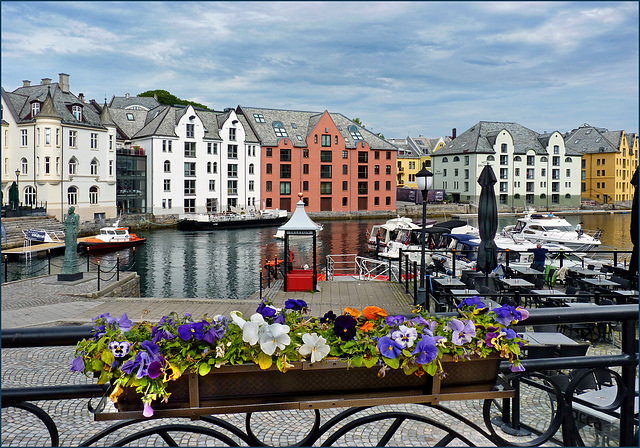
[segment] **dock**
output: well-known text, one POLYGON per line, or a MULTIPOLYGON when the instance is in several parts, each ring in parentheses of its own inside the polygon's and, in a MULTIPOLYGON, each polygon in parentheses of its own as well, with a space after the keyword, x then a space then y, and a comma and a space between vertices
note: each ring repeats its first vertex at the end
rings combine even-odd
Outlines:
MULTIPOLYGON (((39 257, 46 255, 49 250, 53 253, 65 250, 65 242, 49 242, 47 243, 36 243, 31 245, 30 252, 24 246, 7 249, 2 249, 2 256, 7 256, 11 258, 23 256, 29 253, 33 256, 39 257)), ((87 239, 93 237, 91 236, 77 238, 77 243, 83 242, 87 239)))

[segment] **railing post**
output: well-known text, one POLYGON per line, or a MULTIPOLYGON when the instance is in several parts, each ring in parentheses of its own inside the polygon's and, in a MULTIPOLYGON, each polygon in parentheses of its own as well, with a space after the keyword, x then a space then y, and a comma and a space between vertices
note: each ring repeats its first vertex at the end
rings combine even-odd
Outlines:
POLYGON ((100 274, 101 270, 100 261, 98 261, 97 266, 97 290, 100 291, 100 274))
POLYGON ((452 276, 455 277, 455 273, 456 257, 456 250, 455 248, 451 250, 452 262, 452 276))
POLYGON ((508 269, 509 266, 509 264, 510 252, 509 254, 510 249, 506 248, 508 249, 505 249, 505 265, 508 269))
POLYGON ((413 285, 413 289, 414 305, 418 304, 417 303, 417 287, 418 283, 417 282, 418 275, 417 270, 417 262, 414 261, 413 264, 414 280, 413 285))
POLYGON ((613 261, 614 267, 617 267, 618 261, 617 263, 618 256, 617 258, 618 254, 617 250, 614 250, 613 253, 613 261))
POLYGON ((277 274, 278 272, 278 267, 277 260, 278 262, 277 255, 276 255, 274 259, 274 280, 277 280, 278 276, 277 274))
POLYGON ((260 268, 259 277, 259 289, 260 293, 259 294, 261 299, 263 295, 263 287, 262 283, 263 277, 263 270, 264 269, 260 268))
POLYGON ((390 282, 392 279, 392 259, 389 255, 388 259, 389 279, 388 281, 390 282))
POLYGON ((559 261, 559 267, 561 268, 563 267, 564 251, 561 249, 559 253, 560 260, 559 261))
POLYGON ((48 266, 48 275, 51 275, 51 258, 50 249, 47 250, 48 266))
POLYGON ((117 255, 116 266, 116 278, 118 282, 120 280, 119 276, 120 278, 119 272, 120 274, 120 254, 117 255))
POLYGON ((402 254, 403 256, 402 248, 399 248, 398 268, 398 280, 402 285, 402 254))
POLYGON ((87 272, 90 272, 90 255, 87 251, 87 272))
POLYGON ((8 272, 8 266, 7 262, 8 260, 8 256, 6 255, 5 254, 4 258, 5 278, 5 282, 8 282, 8 276, 7 278, 8 272))

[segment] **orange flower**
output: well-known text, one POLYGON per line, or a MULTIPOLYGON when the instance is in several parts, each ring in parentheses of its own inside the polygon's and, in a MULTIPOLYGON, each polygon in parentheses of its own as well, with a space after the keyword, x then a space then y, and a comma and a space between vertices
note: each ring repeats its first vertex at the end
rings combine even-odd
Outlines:
POLYGON ((361 331, 365 333, 369 331, 374 329, 374 327, 373 322, 367 321, 360 327, 360 331, 361 331))
POLYGON ((362 315, 362 312, 355 308, 351 307, 346 307, 344 310, 344 314, 348 314, 357 319, 358 318, 362 315))
POLYGON ((375 320, 379 318, 384 318, 388 317, 388 313, 383 309, 379 307, 375 306, 369 306, 364 308, 363 312, 366 319, 371 320, 375 320))

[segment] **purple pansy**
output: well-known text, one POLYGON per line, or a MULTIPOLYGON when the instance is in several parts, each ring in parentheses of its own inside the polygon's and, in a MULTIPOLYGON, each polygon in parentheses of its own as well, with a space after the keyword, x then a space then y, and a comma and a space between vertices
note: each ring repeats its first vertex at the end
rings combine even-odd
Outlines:
POLYGON ((82 355, 74 359, 71 363, 71 371, 76 372, 84 372, 85 366, 84 360, 82 355))
POLYGON ((387 336, 379 338, 378 345, 378 349, 382 356, 393 359, 397 358, 402 352, 403 347, 397 342, 393 339, 387 336))
POLYGON ((118 324, 120 328, 123 332, 127 332, 131 330, 132 326, 132 321, 128 318, 126 313, 125 312, 119 320, 118 319, 118 324))
POLYGON ((404 316, 398 315, 396 316, 388 316, 386 319, 386 323, 390 326, 397 326, 403 323, 404 323, 405 319, 404 316))
POLYGON ((195 322, 181 325, 178 329, 179 336, 184 340, 187 341, 193 336, 198 340, 202 340, 204 336, 204 327, 207 322, 195 322))
POLYGON ((274 319, 274 323, 279 323, 277 324, 285 325, 286 323, 286 316, 284 312, 282 312, 274 319))
POLYGON ((152 342, 157 343, 163 339, 167 340, 171 340, 175 337, 172 333, 166 330, 160 326, 157 326, 152 328, 152 332, 151 334, 152 338, 152 342))
POLYGON ((335 321, 335 320, 337 316, 331 310, 324 314, 324 316, 320 319, 320 323, 329 323, 335 321))
POLYGON ((266 301, 263 299, 258 307, 257 306, 256 312, 260 314, 265 318, 270 317, 274 317, 277 313, 277 309, 271 305, 266 301))
POLYGON ((422 339, 418 341, 414 350, 411 354, 416 354, 420 353, 416 360, 417 363, 423 365, 428 364, 438 357, 438 351, 435 339, 427 335, 423 335, 422 339))
POLYGON ((344 341, 352 340, 356 334, 356 319, 350 315, 341 315, 336 318, 334 322, 334 333, 344 341))
POLYGON ((522 313, 514 307, 510 305, 505 304, 498 308, 494 309, 494 311, 496 314, 496 320, 503 325, 506 326, 510 325, 514 320, 519 321, 522 319, 522 313))
POLYGON ((459 309, 464 307, 465 306, 474 307, 477 309, 486 308, 487 306, 480 298, 479 296, 475 295, 474 295, 470 298, 464 299, 458 306, 459 309))
POLYGON ((395 340, 402 348, 410 348, 413 344, 418 335, 416 328, 408 327, 405 325, 400 325, 398 330, 391 332, 391 338, 395 340))
POLYGON ((295 311, 303 311, 307 309, 308 307, 307 303, 303 300, 299 299, 288 299, 285 303, 285 308, 287 309, 291 309, 295 311))
POLYGON ((116 358, 120 358, 125 356, 129 353, 131 345, 128 341, 111 341, 108 347, 116 358))
POLYGON ((151 407, 150 403, 146 402, 144 403, 143 416, 148 417, 149 417, 153 416, 154 412, 153 408, 151 407))
POLYGON ((121 366, 121 371, 127 374, 131 374, 137 367, 138 369, 136 376, 139 379, 145 376, 149 376, 151 378, 157 378, 160 374, 165 361, 163 357, 161 356, 159 347, 151 341, 146 340, 141 343, 142 350, 138 353, 134 359, 130 359, 121 366))
POLYGON ((513 372, 522 372, 526 370, 519 362, 511 365, 510 370, 513 372))
POLYGON ((452 319, 450 326, 453 331, 452 336, 452 342, 457 345, 462 345, 471 341, 476 335, 476 331, 474 323, 470 319, 465 323, 457 319, 452 319))
POLYGON ((428 325, 428 321, 422 316, 419 315, 410 320, 415 325, 425 326, 428 325))
POLYGON ((486 336, 485 342, 488 347, 494 347, 494 345, 492 341, 496 338, 500 336, 500 333, 496 332, 489 332, 491 333, 487 333, 486 336))

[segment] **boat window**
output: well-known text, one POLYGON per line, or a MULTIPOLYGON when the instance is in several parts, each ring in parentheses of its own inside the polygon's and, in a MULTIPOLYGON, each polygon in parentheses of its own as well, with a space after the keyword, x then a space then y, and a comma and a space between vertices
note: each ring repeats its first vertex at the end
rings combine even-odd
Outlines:
POLYGON ((126 234, 126 230, 122 229, 118 229, 117 231, 116 229, 116 234, 120 235, 124 235, 126 234))
POLYGON ((567 232, 575 230, 570 226, 546 226, 546 229, 549 231, 558 231, 567 232))

